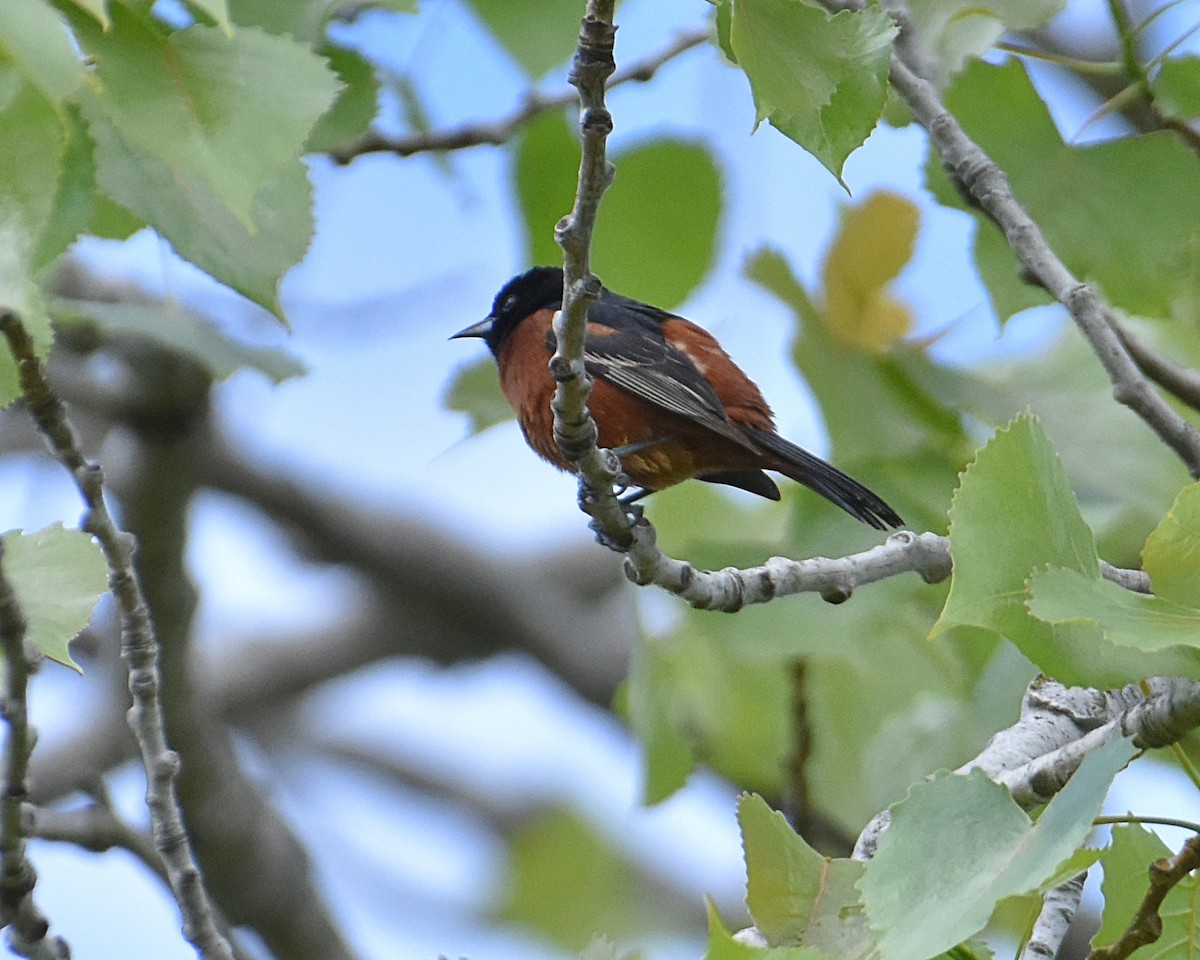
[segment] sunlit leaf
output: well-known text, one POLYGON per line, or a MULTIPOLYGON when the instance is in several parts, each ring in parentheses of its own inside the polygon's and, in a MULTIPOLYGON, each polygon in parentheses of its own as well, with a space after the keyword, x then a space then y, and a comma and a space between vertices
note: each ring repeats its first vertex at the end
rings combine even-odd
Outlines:
POLYGON ((32 534, 15 531, 4 535, 3 570, 13 588, 27 621, 26 640, 48 657, 75 669, 80 669, 70 655, 68 644, 89 623, 95 603, 107 590, 107 566, 98 545, 90 535, 58 526, 53 526, 32 534))
POLYGON ((85 76, 82 59, 72 44, 70 35, 58 12, 43 0, 5 0, 0 5, 0 60, 7 60, 51 103, 57 105, 73 93, 85 76))
POLYGON ((886 80, 895 25, 887 14, 874 6, 858 11, 843 10, 832 16, 821 6, 807 0, 733 0, 730 43, 737 60, 751 83, 759 123, 764 120, 811 153, 839 179, 846 157, 866 140, 879 118, 886 99, 886 80))
POLYGON ((747 903, 756 926, 774 946, 809 946, 840 960, 855 960, 869 956, 875 945, 867 929, 860 895, 855 886, 866 868, 863 862, 823 857, 805 843, 778 812, 771 810, 760 797, 745 794, 738 803, 738 818, 742 834, 748 879, 747 903))
POLYGON ((882 352, 904 336, 911 328, 912 318, 908 309, 888 295, 885 288, 898 274, 911 257, 918 227, 919 212, 915 205, 900 196, 878 191, 858 205, 844 210, 840 229, 824 262, 825 320, 833 336, 870 351, 882 352))

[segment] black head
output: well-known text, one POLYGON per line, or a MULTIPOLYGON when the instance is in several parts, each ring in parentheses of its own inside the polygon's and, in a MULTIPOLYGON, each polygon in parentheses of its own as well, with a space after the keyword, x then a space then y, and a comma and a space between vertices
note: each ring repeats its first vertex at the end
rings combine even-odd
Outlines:
POLYGON ((561 307, 563 287, 563 270, 558 267, 538 266, 508 281, 495 297, 490 315, 482 321, 456 333, 451 338, 482 338, 495 356, 506 338, 521 321, 538 310, 548 308, 556 310, 561 307))

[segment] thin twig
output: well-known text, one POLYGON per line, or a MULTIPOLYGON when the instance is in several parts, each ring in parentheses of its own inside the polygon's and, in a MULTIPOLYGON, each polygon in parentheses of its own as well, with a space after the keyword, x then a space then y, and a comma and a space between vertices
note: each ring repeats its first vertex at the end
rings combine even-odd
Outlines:
MULTIPOLYGON (((500 145, 506 143, 520 127, 542 114, 568 106, 578 99, 576 90, 565 90, 552 94, 545 94, 534 91, 527 93, 516 110, 499 120, 466 124, 448 129, 396 137, 388 137, 372 130, 356 141, 332 151, 329 155, 339 163, 345 164, 364 154, 386 152, 405 157, 424 152, 456 150, 481 145, 500 145)), ((614 74, 606 85, 610 88, 627 83, 650 81, 660 68, 683 53, 707 41, 712 32, 706 27, 681 33, 663 49, 642 59, 614 74)))
POLYGON ((1179 366, 1157 353, 1136 337, 1114 318, 1112 325, 1121 342, 1141 371, 1151 380, 1193 409, 1200 410, 1200 372, 1179 366))
POLYGON ((1114 943, 1107 947, 1093 949, 1089 955, 1089 960, 1123 960, 1140 947, 1157 941, 1162 935, 1163 922, 1160 911, 1169 892, 1194 870, 1200 868, 1200 837, 1194 836, 1187 841, 1177 855, 1156 861, 1149 866, 1149 887, 1128 927, 1114 943))
MULTIPOLYGON (((3 648, 4 689, 3 716, 10 735, 5 746, 3 791, 0 801, 0 919, 9 930, 9 942, 15 952, 26 957, 66 960, 71 952, 62 938, 48 936, 49 924, 34 902, 33 893, 36 881, 36 872, 26 856, 26 835, 22 818, 22 804, 28 793, 27 780, 29 760, 36 736, 28 721, 27 690, 30 666, 25 650, 27 621, 11 583, 0 566, 0 642, 3 648)), ((0 539, 0 565, 3 561, 4 547, 0 539)))
POLYGON ((613 53, 616 30, 613 20, 614 0, 588 0, 569 81, 579 92, 582 153, 576 197, 572 211, 556 225, 556 239, 564 252, 564 288, 562 309, 554 321, 556 348, 549 367, 557 383, 552 405, 556 441, 581 478, 581 508, 591 515, 603 538, 613 546, 628 550, 634 539, 625 510, 613 492, 613 486, 621 465, 613 453, 597 449, 597 429, 586 406, 592 385, 583 360, 588 305, 600 296, 600 281, 590 272, 590 246, 601 198, 614 177, 614 170, 606 155, 606 142, 614 124, 605 103, 605 85, 616 69, 613 53))
POLYGON ((23 397, 53 456, 71 473, 86 507, 82 528, 98 540, 110 570, 110 585, 121 619, 122 655, 130 675, 128 683, 133 702, 127 719, 138 743, 147 777, 146 801, 151 816, 155 846, 163 860, 174 896, 183 916, 183 935, 206 960, 234 960, 230 945, 218 928, 215 909, 205 888, 174 788, 180 760, 167 743, 160 697, 159 647, 151 619, 133 564, 133 539, 118 528, 106 506, 101 468, 85 459, 62 403, 51 388, 27 330, 16 313, 0 309, 0 329, 17 364, 23 397))

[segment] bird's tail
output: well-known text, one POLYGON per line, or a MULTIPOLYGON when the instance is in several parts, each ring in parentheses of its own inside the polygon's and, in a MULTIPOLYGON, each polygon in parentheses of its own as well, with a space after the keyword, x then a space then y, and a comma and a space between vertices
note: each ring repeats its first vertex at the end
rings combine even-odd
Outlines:
POLYGON ((858 519, 877 529, 904 526, 904 521, 881 497, 845 473, 773 432, 742 425, 742 430, 765 452, 778 459, 767 467, 773 469, 808 487, 858 519))

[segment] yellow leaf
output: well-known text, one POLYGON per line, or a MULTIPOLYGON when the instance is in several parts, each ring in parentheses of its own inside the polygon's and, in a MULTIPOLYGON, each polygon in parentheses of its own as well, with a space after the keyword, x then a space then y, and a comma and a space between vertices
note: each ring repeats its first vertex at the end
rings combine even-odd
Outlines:
POLYGON ((873 352, 882 352, 904 336, 911 327, 912 316, 905 306, 888 295, 885 288, 911 258, 919 218, 919 210, 908 200, 889 192, 876 192, 861 204, 844 212, 841 228, 827 256, 824 266, 825 302, 825 321, 830 332, 840 340, 873 352))

